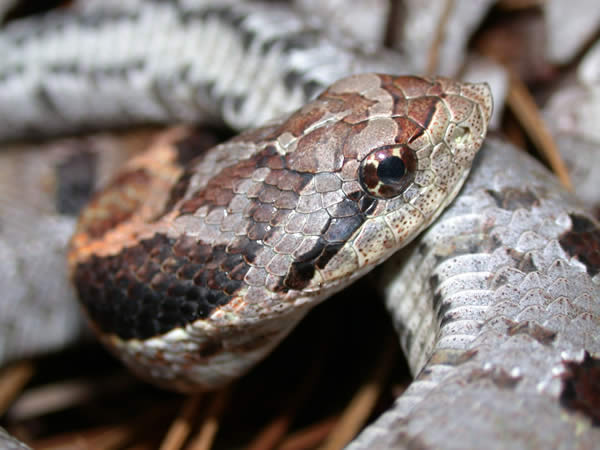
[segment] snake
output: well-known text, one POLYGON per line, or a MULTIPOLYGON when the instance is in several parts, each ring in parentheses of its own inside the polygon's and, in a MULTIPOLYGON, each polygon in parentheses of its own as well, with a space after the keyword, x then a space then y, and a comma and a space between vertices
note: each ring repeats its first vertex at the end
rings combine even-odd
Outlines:
MULTIPOLYGON (((344 77, 293 114, 248 131, 210 150, 191 151, 194 136, 181 128, 170 131, 141 156, 134 158, 82 214, 69 249, 69 266, 76 289, 97 334, 140 376, 166 387, 182 390, 213 388, 240 375, 268 353, 313 306, 381 263, 375 275, 400 335, 415 381, 390 410, 361 433, 350 448, 479 448, 484 441, 489 448, 592 448, 599 439, 597 402, 600 309, 598 285, 599 226, 574 197, 562 190, 544 168, 496 137, 484 140, 492 99, 486 86, 434 78, 372 74, 344 77), (473 164, 471 176, 454 202, 465 179, 473 164)), ((47 109, 26 119, 14 117, 7 139, 26 131, 55 134, 74 126, 116 125, 110 121, 125 108, 121 102, 83 116, 79 108, 63 111, 59 93, 47 81, 58 75, 76 80, 82 91, 103 81, 127 83, 127 71, 84 72, 77 65, 66 68, 55 62, 31 72, 24 97, 47 109), (51 111, 62 112, 53 120, 41 120, 51 111)), ((224 113, 220 118, 232 126, 245 129, 246 93, 232 95, 213 80, 200 86, 224 113)), ((207 109, 165 97, 165 88, 151 98, 174 119, 194 121, 207 109)), ((325 80, 310 71, 291 77, 286 67, 278 76, 297 83, 304 103, 325 80)), ((101 10, 94 26, 115 26, 115 20, 140 21, 143 13, 124 16, 101 10)), ((245 21, 212 6, 209 13, 195 16, 238 26, 245 21)), ((67 14, 48 20, 50 29, 62 37, 67 14)), ((16 49, 28 43, 25 32, 15 23, 16 49)), ((11 68, 2 79, 11 81, 11 68)), ((14 74, 30 71, 25 65, 14 74)))

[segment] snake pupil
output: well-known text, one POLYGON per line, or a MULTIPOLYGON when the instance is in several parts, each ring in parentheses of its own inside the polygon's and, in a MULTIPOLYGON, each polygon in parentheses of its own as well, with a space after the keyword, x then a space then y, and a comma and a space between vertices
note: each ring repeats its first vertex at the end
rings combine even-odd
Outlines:
POLYGON ((387 184, 394 184, 399 182, 402 178, 406 172, 406 168, 404 163, 400 157, 396 156, 389 156, 380 162, 377 168, 377 175, 382 183, 387 184))

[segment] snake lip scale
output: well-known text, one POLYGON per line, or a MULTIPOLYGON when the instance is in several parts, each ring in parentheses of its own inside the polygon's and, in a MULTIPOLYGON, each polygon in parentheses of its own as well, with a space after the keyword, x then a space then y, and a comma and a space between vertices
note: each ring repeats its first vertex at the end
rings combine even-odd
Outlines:
POLYGON ((131 163, 83 212, 71 244, 69 263, 78 295, 102 341, 112 349, 137 373, 163 386, 183 390, 213 389, 244 373, 271 350, 311 307, 349 284, 413 239, 453 199, 466 177, 473 158, 483 141, 492 109, 491 94, 486 84, 460 83, 446 79, 364 74, 341 79, 297 112, 277 122, 245 133, 212 149, 204 151, 181 167, 173 141, 180 139, 178 130, 131 163))

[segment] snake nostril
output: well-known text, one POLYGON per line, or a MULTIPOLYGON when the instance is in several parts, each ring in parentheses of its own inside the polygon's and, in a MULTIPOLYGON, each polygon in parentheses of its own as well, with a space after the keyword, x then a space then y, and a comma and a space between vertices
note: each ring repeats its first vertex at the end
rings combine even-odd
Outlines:
POLYGON ((463 145, 471 140, 472 134, 470 129, 469 128, 461 127, 457 127, 454 135, 453 138, 454 143, 456 146, 463 145))

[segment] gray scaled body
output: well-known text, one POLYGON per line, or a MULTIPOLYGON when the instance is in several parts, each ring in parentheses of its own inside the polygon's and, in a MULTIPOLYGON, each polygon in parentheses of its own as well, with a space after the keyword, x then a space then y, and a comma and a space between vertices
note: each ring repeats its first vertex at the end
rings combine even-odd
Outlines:
POLYGON ((488 138, 462 192, 445 212, 412 246, 412 251, 391 259, 384 266, 379 279, 410 365, 416 379, 391 409, 365 430, 349 448, 353 450, 366 448, 515 449, 593 449, 600 443, 600 430, 584 412, 568 408, 573 401, 588 401, 591 410, 593 403, 591 380, 600 354, 600 296, 598 256, 600 233, 598 225, 541 165, 502 141, 488 138), (572 390, 591 390, 588 399, 572 398, 572 390))

